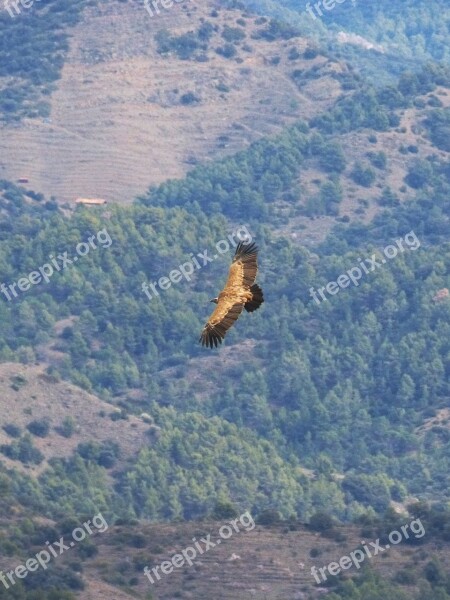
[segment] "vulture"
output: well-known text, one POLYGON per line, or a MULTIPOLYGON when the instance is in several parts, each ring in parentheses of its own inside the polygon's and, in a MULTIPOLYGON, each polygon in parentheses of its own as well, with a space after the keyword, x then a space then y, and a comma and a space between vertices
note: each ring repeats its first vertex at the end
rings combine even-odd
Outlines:
POLYGON ((228 279, 224 288, 217 297, 212 300, 217 306, 202 330, 199 340, 206 347, 217 347, 223 340, 227 331, 238 318, 244 308, 248 312, 252 312, 259 308, 264 301, 263 293, 260 287, 254 283, 257 273, 257 255, 258 249, 254 243, 248 244, 240 242, 237 247, 229 272, 228 279))

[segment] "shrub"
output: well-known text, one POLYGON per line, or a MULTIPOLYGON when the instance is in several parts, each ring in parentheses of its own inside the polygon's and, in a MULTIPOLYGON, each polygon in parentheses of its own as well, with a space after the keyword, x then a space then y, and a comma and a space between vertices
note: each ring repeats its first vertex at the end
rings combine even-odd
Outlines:
POLYGON ((60 434, 66 438, 70 438, 73 434, 75 430, 75 422, 73 418, 74 417, 68 416, 66 417, 65 417, 61 426, 59 429, 60 434))
POLYGON ((136 571, 141 572, 144 567, 152 562, 154 556, 142 553, 138 553, 133 556, 132 561, 134 567, 136 571))
POLYGON ((87 558, 91 558, 97 555, 98 553, 98 549, 95 544, 91 541, 87 539, 87 540, 83 541, 83 543, 78 546, 78 553, 80 557, 84 559, 87 558))
POLYGON ((95 462, 99 465, 105 468, 111 468, 116 462, 116 460, 120 453, 120 446, 115 442, 108 440, 100 444, 92 441, 80 443, 77 448, 78 453, 84 460, 91 460, 95 462))
POLYGON ((154 423, 154 421, 153 417, 149 414, 145 412, 141 413, 140 417, 145 423, 152 424, 154 423))
POLYGON ((286 40, 290 39, 299 35, 299 31, 294 27, 286 23, 272 19, 268 25, 265 29, 258 30, 253 37, 258 38, 262 38, 267 40, 271 42, 278 39, 282 39, 286 40))
POLYGON ((450 108, 444 109, 437 109, 429 112, 428 116, 425 123, 429 130, 431 139, 434 145, 440 149, 449 152, 450 150, 450 108))
POLYGON ((140 549, 145 548, 147 542, 146 538, 143 534, 139 533, 136 533, 131 535, 128 541, 128 545, 135 548, 139 548, 140 549))
POLYGON ((74 517, 67 517, 58 523, 58 527, 62 534, 70 534, 75 528, 80 526, 80 524, 79 520, 74 517))
POLYGON ((202 41, 209 41, 209 40, 213 34, 214 30, 214 26, 210 23, 209 22, 205 22, 200 25, 200 26, 197 33, 198 38, 202 41))
POLYGON ((342 489, 353 499, 368 506, 372 506, 375 510, 379 511, 386 510, 391 499, 389 488, 383 478, 377 475, 356 474, 348 473, 342 482, 342 489))
POLYGON ((103 467, 108 469, 113 467, 116 461, 116 457, 113 451, 114 450, 107 448, 109 449, 104 449, 100 451, 97 461, 98 464, 103 467))
POLYGON ((406 568, 397 572, 394 578, 397 583, 404 585, 415 585, 418 578, 416 572, 411 569, 406 568))
POLYGON ((280 514, 277 510, 273 509, 266 509, 259 514, 256 520, 257 524, 268 526, 276 524, 280 522, 281 518, 280 514))
POLYGON ((424 569, 424 574, 427 580, 433 585, 437 585, 441 583, 445 580, 445 576, 444 571, 441 565, 437 559, 433 558, 430 562, 428 562, 424 569))
POLYGON ((341 172, 345 170, 346 164, 345 156, 340 145, 334 142, 326 143, 320 148, 319 161, 321 168, 328 172, 341 172))
POLYGON ((236 49, 234 45, 228 43, 223 46, 224 47, 219 47, 216 49, 216 53, 226 58, 233 58, 237 53, 236 49))
POLYGON ((151 425, 147 431, 147 435, 151 438, 155 438, 158 439, 161 433, 161 429, 159 426, 155 425, 151 425))
POLYGON ((34 446, 30 437, 26 435, 19 442, 19 460, 24 463, 39 464, 43 461, 44 455, 34 446))
POLYGON ((337 215, 339 211, 339 204, 342 200, 343 196, 342 189, 338 181, 326 181, 321 185, 320 194, 320 201, 324 210, 325 214, 332 215, 337 215))
POLYGON ((331 516, 326 513, 320 511, 313 514, 310 519, 309 523, 309 527, 314 531, 322 532, 329 531, 333 529, 335 524, 334 520, 331 516))
POLYGON ((125 420, 128 418, 125 410, 119 409, 121 408, 116 407, 109 415, 110 419, 114 422, 122 419, 125 420))
POLYGON ((385 169, 387 164, 387 158, 385 152, 381 151, 379 152, 368 152, 367 155, 370 161, 373 166, 379 169, 385 169))
POLYGON ((201 100, 192 92, 188 92, 184 94, 183 94, 180 99, 181 104, 186 105, 190 105, 192 104, 197 103, 201 100))
POLYGON ((13 445, 4 444, 0 445, 0 452, 12 460, 17 460, 18 458, 17 446, 13 445))
POLYGON ((310 60, 316 58, 318 54, 319 53, 317 48, 316 47, 308 46, 305 50, 303 55, 305 59, 306 59, 310 60))
POLYGON ((234 43, 241 41, 246 37, 245 33, 240 28, 230 27, 227 25, 225 25, 222 34, 222 36, 227 42, 234 43))
POLYGON ((29 435, 25 435, 24 437, 10 445, 4 445, 0 446, 0 451, 12 460, 18 460, 25 464, 40 464, 44 458, 44 456, 38 449, 34 447, 31 439, 29 435))
POLYGON ((176 52, 178 57, 183 60, 189 59, 197 48, 199 47, 199 43, 196 34, 192 32, 187 33, 182 35, 174 38, 172 38, 172 42, 171 46, 176 52))
POLYGON ((73 327, 68 326, 64 328, 61 334, 61 337, 66 340, 70 340, 73 339, 74 335, 74 332, 73 327))
POLYGON ((234 518, 238 516, 238 511, 232 503, 228 501, 217 501, 211 515, 214 519, 221 520, 225 519, 234 518))
POLYGON ((415 189, 419 189, 422 188, 430 182, 432 177, 433 172, 431 166, 428 162, 421 160, 416 160, 412 166, 409 169, 408 175, 405 178, 406 183, 411 187, 415 189))
POLYGON ((27 382, 26 378, 22 375, 16 375, 12 377, 11 378, 12 383, 11 388, 17 391, 27 383, 27 382))
POLYGON ((358 184, 365 187, 370 187, 375 179, 375 174, 373 170, 369 167, 364 165, 358 161, 355 164, 351 174, 352 179, 358 184))
MULTIPOLYGON (((390 127, 397 127, 400 123, 400 119, 398 115, 394 113, 390 113, 388 119, 388 123, 390 127)), ((380 125, 377 126, 378 129, 385 129, 384 125, 380 127, 382 119, 381 117, 380 125)))
POLYGON ((428 100, 427 105, 433 107, 442 107, 443 105, 441 100, 435 96, 433 95, 431 95, 428 100))
POLYGON ((15 438, 19 438, 21 434, 21 428, 14 424, 10 423, 3 426, 3 430, 11 437, 15 438))
POLYGON ((43 438, 47 436, 49 432, 50 426, 48 422, 44 419, 40 419, 38 420, 34 420, 30 422, 27 426, 28 431, 34 435, 43 438))

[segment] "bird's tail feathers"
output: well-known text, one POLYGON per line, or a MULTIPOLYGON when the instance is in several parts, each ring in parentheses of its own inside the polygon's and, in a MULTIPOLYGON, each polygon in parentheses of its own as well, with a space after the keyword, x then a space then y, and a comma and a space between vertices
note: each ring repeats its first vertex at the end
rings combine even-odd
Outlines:
POLYGON ((262 289, 256 284, 253 284, 250 289, 252 293, 252 299, 247 302, 244 307, 247 312, 252 312, 258 309, 264 301, 262 289))

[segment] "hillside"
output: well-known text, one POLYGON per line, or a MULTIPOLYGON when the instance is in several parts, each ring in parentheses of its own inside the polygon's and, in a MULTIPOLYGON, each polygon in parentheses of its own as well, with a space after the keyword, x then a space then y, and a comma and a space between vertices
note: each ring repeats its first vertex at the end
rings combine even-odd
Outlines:
POLYGON ((11 19, 7 6, 0 13, 0 600, 175 600, 450 600, 450 69, 445 65, 449 28, 442 0, 380 0, 380 7, 340 1, 320 22, 310 22, 292 0, 216 0, 175 2, 151 18, 142 0, 40 0, 11 19), (215 349, 201 346, 202 333, 223 287, 233 259, 232 301, 213 331, 225 337, 215 349), (171 563, 184 548, 210 538, 216 543, 189 566, 171 563), (265 299, 257 312, 247 312, 243 304, 255 277, 265 299), (341 558, 353 551, 367 556, 361 569, 340 567, 341 558), (50 563, 21 578, 22 565, 47 554, 50 563), (152 586, 145 567, 175 568, 152 586), (414 524, 422 529, 395 542, 392 534, 414 524), (249 256, 235 255, 239 242, 257 244, 249 256), (80 196, 107 199, 88 206, 73 201, 80 196), (319 581, 311 568, 328 568, 330 577, 319 581), (379 543, 385 547, 372 558, 367 551, 379 543))
MULTIPOLYGON (((359 128, 353 131, 331 137, 345 150, 346 167, 339 175, 340 194, 339 215, 352 222, 370 223, 383 209, 385 203, 379 199, 389 189, 389 195, 397 202, 405 203, 414 198, 415 190, 406 183, 411 169, 418 159, 424 161, 432 159, 447 161, 448 151, 436 147, 430 137, 426 122, 431 107, 437 105, 450 108, 450 87, 439 87, 432 92, 417 97, 417 105, 396 111, 398 122, 396 127, 374 133, 371 128, 359 128), (355 164, 360 164, 372 171, 373 179, 369 185, 354 180, 355 164), (381 160, 377 164, 377 156, 381 160)), ((336 224, 336 215, 321 214, 317 220, 311 220, 311 214, 318 212, 317 203, 315 208, 310 208, 307 215, 289 213, 290 218, 281 227, 282 235, 289 235, 293 241, 309 246, 323 240, 336 224)), ((299 196, 299 204, 308 207, 313 205, 321 188, 329 178, 324 173, 315 159, 307 159, 303 164, 298 180, 299 196)), ((286 204, 279 200, 277 204, 281 213, 286 209, 286 204)))
MULTIPOLYGON (((369 81, 379 84, 385 84, 393 81, 406 70, 417 71, 427 61, 448 63, 449 54, 448 39, 449 30, 448 9, 446 0, 431 0, 425 3, 420 0, 405 0, 400 3, 383 0, 359 3, 354 0, 347 0, 324 2, 299 3, 294 0, 284 0, 277 2, 270 0, 243 0, 242 5, 266 15, 270 15, 297 27, 306 32, 308 36, 324 44, 344 60, 350 61, 353 67, 365 73, 369 81)), ((226 4, 233 5, 235 0, 227 0, 226 4)))
POLYGON ((0 131, 0 176, 13 181, 27 176, 30 188, 64 202, 72 202, 77 197, 103 197, 111 201, 127 203, 153 185, 174 177, 182 177, 194 164, 232 153, 300 118, 307 118, 327 109, 342 90, 335 74, 347 71, 346 67, 321 55, 313 60, 302 57, 309 40, 301 37, 268 41, 263 38, 254 39, 255 33, 268 27, 253 15, 217 6, 217 16, 211 17, 214 3, 192 5, 188 10, 181 5, 152 19, 139 3, 114 0, 85 8, 78 24, 70 28, 69 47, 56 89, 48 99, 50 103, 48 116, 3 125, 0 131), (209 29, 203 45, 190 59, 173 52, 159 54, 156 37, 162 30, 178 37, 203 27, 209 29), (228 29, 240 34, 234 43, 236 54, 228 59, 215 51, 226 43, 222 33, 228 29), (312 67, 317 71, 316 77, 298 89, 290 77, 292 70, 312 67), (183 97, 191 92, 195 97, 195 103, 185 105, 183 97), (289 59, 291 49, 296 49, 299 58, 289 59))
POLYGON ((66 458, 71 456, 79 444, 93 442, 101 444, 105 442, 119 442, 120 450, 117 466, 123 468, 127 461, 134 460, 140 448, 150 445, 149 426, 138 416, 132 416, 126 421, 114 418, 120 413, 116 407, 66 382, 59 382, 46 373, 44 365, 36 366, 23 366, 4 362, 0 367, 0 381, 3 390, 0 400, 0 412, 8 418, 2 417, 0 433, 0 446, 9 444, 22 433, 27 433, 27 425, 33 422, 46 423, 50 426, 49 431, 44 437, 33 435, 33 444, 43 456, 39 465, 25 464, 2 455, 2 460, 7 468, 16 468, 36 478, 47 467, 52 458, 66 458), (21 430, 13 438, 4 431, 12 424, 21 430), (70 414, 71 423, 65 426, 65 421, 70 414))
MULTIPOLYGON (((360 546, 361 528, 356 526, 337 529, 333 535, 325 537, 301 524, 284 524, 270 527, 256 526, 251 532, 244 529, 197 559, 194 567, 176 570, 152 585, 143 574, 141 565, 152 567, 170 558, 172 554, 188 546, 192 541, 192 537, 211 532, 212 539, 216 539, 221 522, 206 521, 177 527, 156 525, 144 526, 140 532, 148 542, 140 549, 127 548, 127 563, 135 565, 136 578, 140 581, 132 588, 144 599, 149 589, 156 600, 166 600, 175 597, 211 599, 211 588, 220 587, 220 597, 226 600, 238 599, 242 600, 254 597, 278 600, 288 597, 296 600, 321 598, 327 587, 318 586, 311 573, 311 568, 326 565, 360 546)), ((369 566, 386 581, 393 580, 398 573, 412 569, 420 576, 432 556, 438 557, 443 569, 449 569, 448 544, 429 540, 426 545, 391 548, 388 554, 375 556, 369 566)), ((88 567, 86 575, 90 579, 102 579, 126 582, 129 571, 124 569, 123 555, 114 549, 131 533, 125 528, 116 527, 101 540, 100 551, 96 560, 88 567), (121 575, 115 575, 112 569, 98 569, 106 560, 114 565, 121 575)), ((411 584, 405 588, 410 594, 417 586, 411 584)), ((355 568, 345 576, 355 576, 355 568)), ((82 594, 80 598, 96 597, 82 594)))
MULTIPOLYGON (((331 592, 343 594, 352 579, 358 585, 371 584, 382 593, 391 592, 401 599, 415 597, 420 589, 439 594, 440 577, 449 567, 448 543, 432 524, 434 515, 423 513, 419 520, 414 520, 414 531, 399 545, 387 548, 388 532, 401 530, 402 525, 412 523, 411 516, 392 514, 383 521, 370 520, 355 525, 339 526, 329 524, 319 530, 294 520, 268 523, 269 513, 256 524, 250 512, 236 518, 237 530, 226 540, 221 528, 231 522, 230 513, 227 518, 210 518, 193 523, 164 524, 132 523, 113 524, 103 517, 108 529, 98 532, 60 557, 49 567, 48 576, 55 581, 67 581, 80 600, 102 600, 107 594, 120 600, 128 598, 163 600, 178 598, 206 600, 217 596, 211 589, 220 589, 220 596, 223 600, 258 598, 281 600, 287 597, 296 600, 316 600, 331 592), (365 561, 361 572, 354 566, 338 577, 324 580, 318 569, 340 559, 361 547, 361 538, 367 544, 378 539, 384 549, 365 561), (192 545, 193 541, 210 539, 213 545, 208 549, 204 541, 192 565, 186 564, 159 578, 151 570, 192 545), (143 572, 146 566, 154 579, 152 584, 143 572), (319 585, 313 574, 313 567, 321 580, 319 585)), ((60 522, 39 519, 25 520, 17 518, 15 525, 22 541, 27 530, 32 532, 35 549, 39 549, 45 536, 52 538, 63 532, 66 543, 70 536, 70 527, 77 523, 68 519, 60 522)), ((23 555, 17 544, 3 564, 6 569, 21 561, 23 555)), ((27 588, 40 579, 37 574, 26 580, 27 588)), ((333 596, 333 600, 346 596, 333 596)))

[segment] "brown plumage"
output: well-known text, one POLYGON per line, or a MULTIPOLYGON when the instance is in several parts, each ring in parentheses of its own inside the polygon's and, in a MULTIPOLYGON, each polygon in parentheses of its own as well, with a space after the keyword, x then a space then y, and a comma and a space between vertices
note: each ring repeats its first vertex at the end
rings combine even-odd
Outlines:
POLYGON ((262 290, 258 285, 254 283, 257 273, 257 255, 258 249, 254 243, 244 245, 241 241, 237 247, 229 272, 228 279, 223 290, 218 297, 212 300, 218 305, 203 328, 199 341, 203 346, 216 347, 221 343, 227 331, 235 322, 244 308, 249 312, 256 310, 264 301, 262 290))

